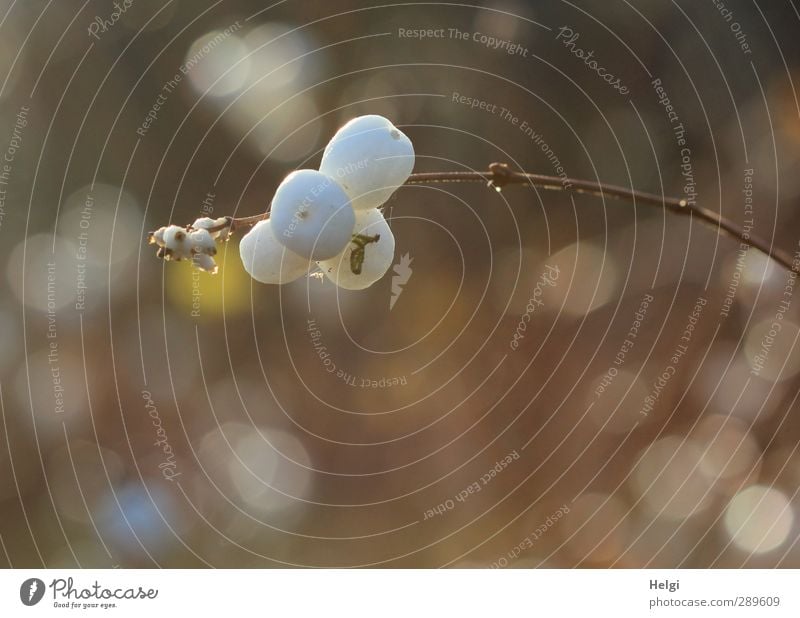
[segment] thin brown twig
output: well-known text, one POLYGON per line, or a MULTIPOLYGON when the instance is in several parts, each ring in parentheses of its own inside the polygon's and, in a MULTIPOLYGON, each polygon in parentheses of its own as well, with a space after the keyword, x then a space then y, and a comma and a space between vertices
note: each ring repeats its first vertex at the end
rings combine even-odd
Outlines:
MULTIPOLYGON (((754 247, 790 271, 800 274, 800 261, 794 260, 789 254, 758 237, 754 236, 732 221, 713 211, 682 199, 644 192, 604 183, 515 171, 511 170, 507 164, 491 163, 488 171, 474 172, 428 172, 412 174, 405 184, 410 185, 448 183, 482 182, 499 189, 507 185, 518 184, 546 190, 567 191, 601 197, 606 197, 663 207, 677 214, 695 217, 712 226, 719 232, 724 232, 748 246, 754 247)), ((239 218, 227 217, 228 223, 210 231, 219 231, 229 226, 230 231, 253 225, 269 217, 269 211, 262 214, 239 218)))

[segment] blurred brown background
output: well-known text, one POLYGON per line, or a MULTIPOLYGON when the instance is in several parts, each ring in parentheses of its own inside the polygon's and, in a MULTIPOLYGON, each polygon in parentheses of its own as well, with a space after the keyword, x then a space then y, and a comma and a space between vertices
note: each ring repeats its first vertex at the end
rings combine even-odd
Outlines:
POLYGON ((341 1, 28 1, 0 3, 0 147, 5 157, 1 188, 0 431, 0 564, 16 567, 535 566, 560 567, 800 567, 798 416, 800 301, 788 272, 703 224, 633 203, 519 187, 496 192, 477 184, 403 187, 387 205, 400 256, 409 254, 412 273, 390 311, 393 271, 365 292, 346 292, 314 277, 278 288, 251 282, 240 265, 235 240, 225 246, 221 272, 214 277, 156 259, 145 232, 170 222, 186 225, 202 214, 247 216, 265 211, 276 184, 292 169, 318 165, 325 143, 344 121, 362 113, 384 114, 405 131, 416 147, 416 171, 484 169, 495 160, 529 171, 602 181, 668 195, 696 191, 696 199, 793 254, 798 249, 800 17, 794 2, 527 1, 407 5, 341 1), (661 102, 652 81, 660 79, 674 115, 661 102), (557 279, 541 283, 548 266, 559 269, 557 279), (425 40, 398 30, 433 30, 425 40))

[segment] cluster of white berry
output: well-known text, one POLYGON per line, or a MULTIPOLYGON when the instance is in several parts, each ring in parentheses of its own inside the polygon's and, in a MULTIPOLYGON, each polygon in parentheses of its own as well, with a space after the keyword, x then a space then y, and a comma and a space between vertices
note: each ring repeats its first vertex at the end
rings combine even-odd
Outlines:
POLYGON ((159 247, 157 255, 167 260, 179 261, 190 258, 198 268, 213 273, 217 273, 217 266, 213 256, 217 254, 216 240, 228 240, 229 230, 229 219, 225 217, 214 219, 204 217, 196 220, 192 225, 184 227, 173 225, 162 227, 149 235, 149 244, 155 244, 159 247))
POLYGON ((392 264, 395 245, 394 237, 380 209, 396 189, 408 179, 414 166, 414 151, 410 140, 386 118, 374 114, 352 119, 336 133, 325 149, 319 170, 300 170, 289 174, 279 186, 272 200, 269 219, 258 222, 240 241, 240 255, 246 271, 255 279, 264 283, 288 283, 306 274, 316 266, 333 282, 346 289, 363 289, 380 279, 392 264))

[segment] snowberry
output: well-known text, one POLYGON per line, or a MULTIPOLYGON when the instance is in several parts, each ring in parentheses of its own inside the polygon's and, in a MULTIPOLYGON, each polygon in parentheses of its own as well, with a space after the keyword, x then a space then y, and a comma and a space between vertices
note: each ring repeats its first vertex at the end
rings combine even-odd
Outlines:
POLYGON ((218 268, 214 258, 207 254, 199 253, 193 256, 193 263, 197 268, 211 273, 212 274, 217 274, 218 268))
POLYGON ((192 246, 185 228, 175 225, 170 225, 163 231, 164 253, 165 259, 178 261, 192 257, 192 246))
POLYGON ((227 240, 229 233, 230 227, 227 225, 228 221, 226 217, 222 217, 215 219, 208 217, 197 218, 191 227, 198 230, 203 229, 209 230, 213 228, 220 228, 216 231, 210 233, 214 239, 227 240))
POLYGON ((211 228, 215 226, 217 221, 209 217, 203 217, 195 220, 195 222, 191 225, 195 229, 207 229, 211 228))
POLYGON ((189 241, 191 247, 190 251, 193 253, 199 253, 212 256, 216 254, 217 250, 215 241, 214 239, 207 229, 195 229, 188 233, 189 241))
POLYGON ((349 197, 333 178, 314 170, 299 170, 288 175, 277 189, 272 201, 270 218, 275 236, 282 245, 299 255, 314 260, 327 259, 339 254, 349 242, 355 220, 349 197))
POLYGON ((340 287, 352 290, 364 289, 379 280, 387 271, 391 265, 394 257, 395 239, 389 226, 380 210, 376 208, 369 210, 356 212, 356 221, 353 231, 353 240, 341 254, 331 259, 318 262, 319 267, 326 276, 340 287))
POLYGON ((277 284, 290 282, 295 280, 308 272, 310 264, 308 259, 294 253, 279 243, 273 231, 272 219, 258 222, 241 240, 239 246, 240 255, 245 269, 251 277, 263 283, 277 284))
POLYGON ((366 115, 351 120, 340 129, 326 146, 320 167, 320 171, 336 179, 350 197, 354 210, 365 210, 377 207, 386 202, 395 190, 407 180, 414 166, 414 149, 410 140, 386 118, 376 115, 366 115))
POLYGON ((155 231, 151 233, 149 239, 150 244, 155 244, 161 247, 165 247, 164 234, 167 228, 166 227, 162 227, 155 231))

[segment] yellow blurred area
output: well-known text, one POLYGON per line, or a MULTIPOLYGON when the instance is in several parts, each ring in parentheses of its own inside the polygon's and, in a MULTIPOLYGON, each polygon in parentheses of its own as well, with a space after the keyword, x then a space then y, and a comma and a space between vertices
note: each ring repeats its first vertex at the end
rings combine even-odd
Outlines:
POLYGON ((239 258, 238 241, 233 240, 221 246, 215 259, 219 268, 218 274, 213 275, 196 269, 187 261, 169 264, 166 273, 167 297, 172 305, 195 318, 208 319, 216 319, 223 315, 232 315, 246 312, 250 309, 251 287, 251 280, 244 269, 239 258))

